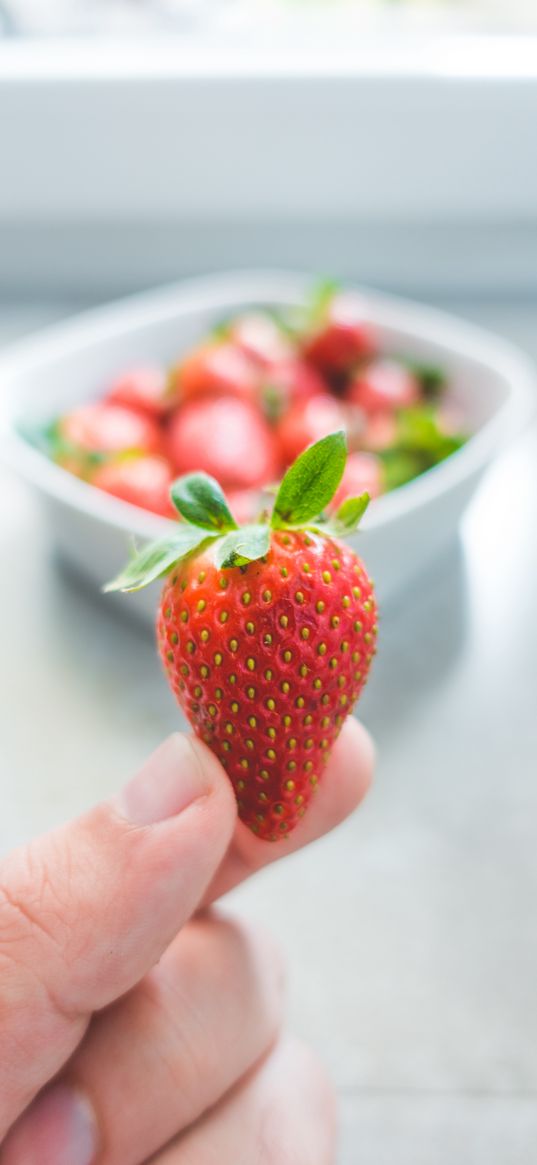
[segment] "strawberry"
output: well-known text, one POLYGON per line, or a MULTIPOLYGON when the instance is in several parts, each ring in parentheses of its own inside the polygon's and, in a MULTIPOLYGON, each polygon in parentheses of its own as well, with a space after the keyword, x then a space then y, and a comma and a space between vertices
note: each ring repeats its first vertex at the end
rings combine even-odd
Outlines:
POLYGON ((82 453, 103 454, 116 454, 131 450, 147 453, 159 452, 162 441, 159 428, 154 420, 136 411, 119 405, 104 402, 82 405, 62 417, 57 426, 57 437, 67 446, 82 453))
POLYGON ((170 464, 162 456, 141 456, 129 456, 109 461, 97 466, 91 477, 91 483, 98 488, 126 502, 163 516, 177 519, 177 513, 171 504, 170 491, 174 476, 170 464))
POLYGON ((205 345, 195 350, 177 367, 172 375, 172 381, 180 400, 185 402, 209 395, 224 396, 234 396, 246 401, 253 401, 257 398, 258 368, 253 359, 236 344, 226 340, 218 340, 205 345))
POLYGON ((375 452, 381 451, 394 445, 397 440, 397 417, 393 412, 385 411, 371 414, 367 419, 366 425, 361 437, 361 443, 364 449, 375 452))
POLYGON ((349 456, 341 482, 333 497, 329 507, 330 512, 338 509, 347 498, 367 492, 371 499, 379 496, 384 490, 383 472, 381 462, 374 454, 365 452, 352 452, 349 456))
POLYGON ((238 525, 243 525, 254 522, 256 519, 267 506, 267 496, 258 490, 226 490, 226 499, 232 514, 238 525))
POLYGON ((332 285, 321 287, 313 299, 310 311, 310 325, 303 343, 303 349, 305 357, 325 374, 342 374, 352 369, 354 365, 375 354, 377 341, 373 326, 366 320, 363 300, 355 295, 338 293, 332 285))
POLYGON ((152 366, 132 368, 123 373, 114 380, 109 387, 106 397, 107 401, 127 407, 159 419, 165 416, 174 402, 173 396, 169 390, 167 375, 163 369, 152 366))
POLYGON ((341 403, 326 392, 315 395, 305 402, 297 402, 282 418, 277 429, 282 459, 287 466, 310 444, 340 428, 346 428, 347 418, 345 410, 341 403))
POLYGON ((273 363, 265 369, 261 382, 261 397, 265 411, 270 420, 276 420, 294 405, 302 405, 312 397, 326 394, 326 385, 319 373, 302 359, 295 358, 273 363))
POLYGON ((260 312, 251 312, 237 317, 232 323, 229 332, 231 338, 252 360, 262 367, 286 360, 292 357, 292 345, 274 318, 260 312))
POLYGON ((421 396, 418 382, 412 372, 401 364, 391 360, 379 360, 373 362, 364 370, 355 375, 348 386, 346 392, 347 399, 369 414, 408 408, 420 403, 421 396))
POLYGON ((178 473, 201 470, 215 476, 224 487, 251 488, 264 484, 277 476, 278 465, 275 456, 273 435, 258 409, 244 401, 232 398, 208 397, 185 405, 172 416, 168 433, 169 455, 178 473))
POLYGON ((176 481, 171 496, 185 521, 174 535, 142 551, 106 590, 134 590, 165 574, 157 622, 159 651, 171 687, 196 732, 219 757, 233 784, 241 818, 259 838, 273 841, 288 835, 302 817, 321 777, 331 748, 365 682, 375 648, 376 607, 371 584, 360 558, 338 538, 355 527, 367 505, 368 495, 347 500, 330 522, 317 515, 327 506, 342 477, 346 458, 344 433, 332 434, 305 451, 281 482, 269 523, 237 528, 217 482, 197 473, 176 481))

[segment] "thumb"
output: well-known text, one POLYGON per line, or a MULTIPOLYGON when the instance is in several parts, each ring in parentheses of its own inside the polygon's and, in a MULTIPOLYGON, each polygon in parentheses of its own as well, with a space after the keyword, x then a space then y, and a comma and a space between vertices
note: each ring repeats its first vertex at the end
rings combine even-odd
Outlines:
POLYGON ((37 1092, 60 1068, 81 1040, 93 1011, 104 1007, 133 987, 156 961, 195 908, 226 851, 236 819, 232 789, 217 761, 201 743, 175 734, 162 745, 116 801, 103 804, 81 818, 14 853, 0 864, 0 1081, 0 1139, 37 1092))

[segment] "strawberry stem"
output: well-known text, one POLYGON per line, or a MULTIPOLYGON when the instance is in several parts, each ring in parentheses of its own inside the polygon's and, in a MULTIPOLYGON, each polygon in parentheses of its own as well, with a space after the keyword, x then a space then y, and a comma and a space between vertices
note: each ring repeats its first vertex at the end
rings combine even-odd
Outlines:
POLYGON ((270 549, 271 530, 308 528, 326 537, 344 536, 356 528, 369 503, 369 496, 366 492, 358 498, 346 499, 333 518, 326 518, 323 513, 339 486, 345 467, 347 452, 345 434, 341 431, 323 438, 304 451, 286 473, 279 487, 270 521, 238 527, 231 514, 221 487, 214 479, 203 473, 185 475, 174 482, 171 491, 172 502, 186 521, 173 534, 136 552, 122 572, 103 589, 107 592, 137 590, 166 575, 182 561, 212 544, 216 543, 216 559, 219 569, 244 568, 248 563, 265 557, 270 549))

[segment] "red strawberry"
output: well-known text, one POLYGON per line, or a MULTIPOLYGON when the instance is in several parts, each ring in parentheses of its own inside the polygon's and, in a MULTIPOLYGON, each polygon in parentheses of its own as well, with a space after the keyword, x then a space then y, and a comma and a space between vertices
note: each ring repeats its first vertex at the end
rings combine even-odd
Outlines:
POLYGON ((384 487, 382 466, 379 460, 374 454, 363 452, 354 452, 349 455, 341 482, 330 504, 329 511, 336 510, 347 498, 367 492, 372 499, 383 493, 384 487))
POLYGON ((296 403, 283 417, 278 427, 278 434, 282 459, 287 466, 310 444, 338 429, 346 427, 346 413, 340 402, 326 392, 314 396, 305 402, 296 403))
POLYGON ((209 397, 186 404, 171 419, 168 436, 170 458, 178 472, 201 470, 213 475, 224 487, 249 488, 264 484, 277 476, 278 467, 275 456, 273 436, 260 412, 254 406, 233 398, 209 397))
POLYGON ((160 367, 137 367, 129 370, 119 376, 111 383, 106 396, 107 401, 140 411, 158 419, 165 416, 174 402, 169 390, 167 374, 160 367))
POLYGON ((177 513, 171 503, 170 490, 174 476, 169 462, 159 456, 134 456, 106 462, 95 469, 91 479, 94 486, 126 502, 166 517, 177 518, 177 513))
POLYGON ((59 439, 69 446, 87 453, 115 454, 131 450, 147 453, 160 452, 162 441, 160 430, 154 420, 138 412, 118 405, 101 402, 82 406, 63 416, 57 426, 59 439))
POLYGON ((262 367, 286 360, 292 356, 292 350, 291 345, 276 321, 266 314, 251 312, 236 318, 233 322, 231 329, 231 338, 249 357, 262 367))
POLYGON ((276 420, 294 405, 302 405, 313 397, 326 394, 326 385, 319 373, 302 359, 294 358, 272 364, 265 369, 261 381, 261 395, 265 411, 271 420, 276 420))
POLYGON ((238 525, 244 525, 255 521, 262 511, 267 505, 267 496, 256 490, 226 490, 226 499, 233 517, 238 525))
POLYGON ((397 418, 393 411, 375 413, 368 417, 366 426, 361 436, 361 443, 365 449, 372 451, 381 451, 391 447, 397 442, 397 418))
POLYGON ((325 374, 340 374, 346 372, 359 362, 374 355, 377 341, 373 327, 366 319, 362 300, 354 294, 336 294, 332 293, 323 299, 320 309, 315 314, 315 325, 306 337, 303 347, 304 353, 309 360, 325 374))
POLYGON ((173 378, 179 399, 186 402, 209 395, 224 396, 234 396, 246 401, 253 401, 257 398, 258 369, 254 361, 237 345, 229 341, 218 341, 206 345, 193 351, 176 369, 173 378))
MULTIPOLYGON (((327 505, 342 476, 345 462, 344 434, 338 432, 309 448, 285 476, 276 499, 271 524, 237 529, 216 482, 197 474, 178 480, 173 489, 174 500, 186 521, 174 536, 143 552, 108 589, 134 590, 166 572, 157 623, 159 648, 170 685, 195 730, 221 760, 235 788, 240 817, 261 839, 272 840, 287 836, 302 816, 322 775, 332 745, 365 682, 375 648, 376 608, 370 580, 360 559, 315 515, 327 505)), ((366 495, 348 502, 334 521, 337 532, 353 528, 368 503, 366 495)))
POLYGON ((420 402, 421 396, 418 383, 411 371, 401 364, 391 360, 379 360, 372 363, 364 370, 356 374, 347 388, 346 395, 348 399, 369 414, 390 411, 412 407, 420 402))

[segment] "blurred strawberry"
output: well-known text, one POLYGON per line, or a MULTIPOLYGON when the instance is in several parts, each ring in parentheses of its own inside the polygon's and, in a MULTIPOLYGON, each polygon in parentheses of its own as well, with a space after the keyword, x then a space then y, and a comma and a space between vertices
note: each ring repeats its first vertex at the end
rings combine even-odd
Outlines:
POLYGON ((293 350, 291 344, 275 320, 268 315, 256 312, 252 312, 237 317, 233 322, 230 329, 230 337, 245 354, 261 366, 268 366, 292 358, 293 350))
POLYGON ((175 413, 171 419, 168 435, 169 455, 178 474, 199 470, 214 476, 223 487, 250 488, 264 484, 279 476, 273 436, 259 410, 252 405, 232 397, 208 397, 195 401, 191 401, 175 413))
POLYGON ((327 393, 314 395, 304 403, 296 403, 281 419, 277 430, 282 458, 286 465, 292 462, 306 447, 331 433, 346 428, 346 414, 342 405, 333 397, 327 393))
POLYGON ((175 476, 169 463, 163 457, 153 456, 133 456, 107 462, 97 467, 92 476, 91 481, 94 486, 130 504, 166 517, 177 518, 177 514, 170 500, 170 488, 175 476))
POLYGON ((347 387, 346 394, 347 399, 368 413, 391 411, 412 407, 420 402, 421 396, 418 382, 410 370, 401 364, 390 360, 377 360, 354 376, 347 387))
POLYGON ((467 420, 462 409, 455 403, 449 400, 442 403, 437 410, 437 422, 439 430, 447 436, 457 436, 464 432, 465 427, 467 420))
POLYGON ((367 492, 371 498, 377 498, 384 490, 383 468, 379 460, 374 454, 362 452, 357 452, 349 454, 341 482, 330 504, 330 511, 335 510, 348 498, 367 492))
POLYGON ((256 400, 258 384, 258 369, 256 363, 236 344, 226 340, 208 344, 193 351, 173 372, 172 381, 180 401, 187 402, 205 396, 232 396, 248 401, 256 400))
POLYGON ((77 450, 85 453, 114 454, 132 450, 139 452, 150 453, 160 452, 162 444, 161 432, 155 420, 137 411, 107 402, 100 402, 82 406, 64 415, 58 422, 57 433, 59 440, 69 447, 74 455, 77 450))
POLYGON ((447 386, 447 377, 445 369, 433 363, 426 362, 405 358, 406 365, 415 377, 419 385, 421 394, 426 401, 431 402, 437 401, 442 395, 447 386))
POLYGON ((270 420, 276 420, 295 404, 303 403, 314 396, 326 393, 327 386, 318 372, 299 357, 275 363, 266 368, 261 383, 261 398, 266 413, 270 420))
POLYGON ((146 413, 153 418, 160 418, 166 415, 173 403, 173 396, 169 393, 168 379, 164 369, 148 366, 132 368, 113 380, 109 388, 106 398, 110 402, 122 405, 146 413))
POLYGON ((102 458, 79 452, 73 452, 63 447, 61 443, 55 446, 51 446, 50 454, 55 463, 73 475, 87 481, 90 480, 96 465, 102 462, 102 458))
POLYGON ((245 525, 253 522, 257 520, 262 511, 266 508, 270 509, 271 505, 267 505, 267 497, 257 490, 235 489, 228 489, 226 492, 226 499, 232 514, 236 522, 240 525, 245 525))
POLYGON ((397 440, 397 418, 393 412, 377 412, 368 417, 361 439, 361 444, 364 449, 374 452, 390 448, 397 440))
POLYGON ((348 294, 336 294, 332 291, 321 302, 318 310, 314 308, 314 326, 305 339, 303 345, 304 354, 314 365, 327 374, 339 374, 347 372, 357 363, 375 354, 377 343, 374 328, 367 320, 363 303, 359 296, 348 294))

